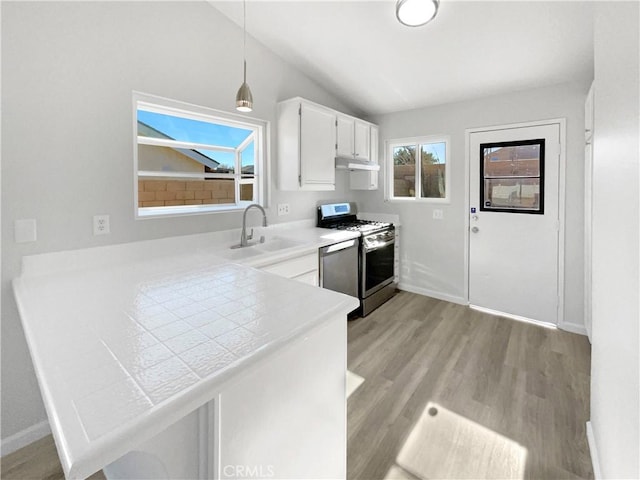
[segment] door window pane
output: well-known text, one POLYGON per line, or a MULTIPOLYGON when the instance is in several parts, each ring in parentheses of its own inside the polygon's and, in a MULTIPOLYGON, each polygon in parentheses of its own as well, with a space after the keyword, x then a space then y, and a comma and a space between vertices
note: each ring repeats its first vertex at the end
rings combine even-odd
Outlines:
POLYGON ((529 213, 544 214, 544 139, 512 142, 489 143, 480 145, 480 210, 519 213, 529 213))
POLYGON ((396 197, 415 197, 416 167, 415 161, 416 153, 416 147, 412 145, 410 146, 399 146, 393 148, 394 174, 393 195, 396 197))
POLYGON ((491 147, 485 148, 484 155, 484 169, 485 177, 499 177, 540 176, 540 144, 533 145, 522 145, 502 147, 491 147))
POLYGON ((484 188, 485 192, 484 205, 493 209, 500 208, 525 210, 538 211, 540 207, 540 178, 523 178, 521 179, 485 179, 484 188))

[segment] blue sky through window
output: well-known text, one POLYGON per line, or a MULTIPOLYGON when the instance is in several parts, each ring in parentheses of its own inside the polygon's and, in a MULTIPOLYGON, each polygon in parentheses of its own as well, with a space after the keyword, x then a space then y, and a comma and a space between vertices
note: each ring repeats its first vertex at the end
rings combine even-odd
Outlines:
MULTIPOLYGON (((213 145, 217 146, 237 148, 252 132, 251 130, 212 123, 142 110, 137 110, 138 120, 173 139, 180 141, 213 145)), ((201 153, 223 165, 232 167, 235 163, 234 153, 224 152, 214 152, 202 150, 197 150, 201 153)), ((242 153, 242 166, 252 165, 254 157, 254 141, 242 153)))
POLYGON ((445 163, 446 158, 445 153, 446 143, 430 143, 421 145, 423 152, 427 153, 431 153, 434 159, 436 159, 436 163, 441 164, 445 163))

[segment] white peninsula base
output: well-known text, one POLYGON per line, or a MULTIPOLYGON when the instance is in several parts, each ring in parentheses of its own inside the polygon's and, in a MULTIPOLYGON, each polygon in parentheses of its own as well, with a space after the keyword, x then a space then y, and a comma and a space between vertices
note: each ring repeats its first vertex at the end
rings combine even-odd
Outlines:
POLYGON ((218 388, 214 399, 104 469, 108 479, 173 479, 177 478, 222 479, 257 478, 300 479, 337 479, 346 477, 346 404, 345 397, 346 351, 346 323, 344 315, 337 315, 288 344, 218 388))

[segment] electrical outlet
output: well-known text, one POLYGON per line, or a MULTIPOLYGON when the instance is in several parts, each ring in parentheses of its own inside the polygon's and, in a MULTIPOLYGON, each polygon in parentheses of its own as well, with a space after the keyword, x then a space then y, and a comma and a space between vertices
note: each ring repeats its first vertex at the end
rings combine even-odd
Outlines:
POLYGON ((278 204, 277 206, 277 210, 278 216, 287 215, 290 213, 290 206, 287 202, 282 204, 278 204))
POLYGON ((433 219, 442 220, 443 218, 443 210, 441 209, 434 209, 433 212, 433 219))
POLYGON ((110 234, 110 219, 109 215, 95 215, 93 218, 93 235, 103 235, 110 234))

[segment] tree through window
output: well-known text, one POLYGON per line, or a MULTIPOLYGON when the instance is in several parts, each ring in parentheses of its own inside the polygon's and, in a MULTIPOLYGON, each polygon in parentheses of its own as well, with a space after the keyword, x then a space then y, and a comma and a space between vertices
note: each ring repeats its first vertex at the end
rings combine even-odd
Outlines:
POLYGON ((391 162, 390 182, 388 187, 391 199, 447 199, 448 166, 447 162, 448 138, 438 137, 425 137, 406 141, 393 141, 388 143, 389 147, 391 162))

